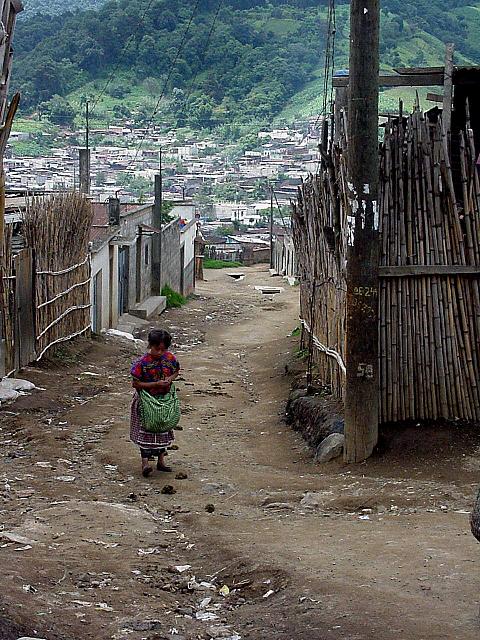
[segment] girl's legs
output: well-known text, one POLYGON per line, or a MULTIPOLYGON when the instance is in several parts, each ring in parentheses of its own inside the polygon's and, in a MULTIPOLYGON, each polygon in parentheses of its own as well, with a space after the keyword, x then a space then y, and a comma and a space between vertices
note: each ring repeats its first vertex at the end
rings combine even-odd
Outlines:
POLYGON ((148 477, 153 471, 153 469, 150 464, 150 450, 144 449, 141 448, 140 450, 142 461, 142 473, 144 477, 148 477))
POLYGON ((157 470, 165 472, 170 472, 172 471, 171 467, 167 466, 165 463, 166 450, 164 449, 160 449, 158 453, 158 457, 157 470))

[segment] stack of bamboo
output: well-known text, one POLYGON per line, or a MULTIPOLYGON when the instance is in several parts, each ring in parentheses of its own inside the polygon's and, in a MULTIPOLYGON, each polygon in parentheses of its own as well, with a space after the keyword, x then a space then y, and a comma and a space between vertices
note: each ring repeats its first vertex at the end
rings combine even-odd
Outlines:
POLYGON ((339 147, 332 147, 318 174, 309 178, 299 189, 298 201, 293 207, 292 224, 297 264, 297 272, 300 278, 301 313, 304 332, 303 343, 310 351, 319 381, 338 397, 343 397, 345 381, 343 367, 345 351, 346 270, 348 191, 345 160, 339 147))
POLYGON ((29 206, 25 215, 24 228, 27 244, 34 249, 36 278, 36 326, 37 354, 39 358, 53 345, 86 332, 90 329, 90 268, 88 252, 89 235, 93 217, 92 205, 83 195, 76 193, 63 193, 43 198, 36 198, 29 206))
POLYGON ((413 269, 400 277, 385 277, 380 280, 380 348, 381 422, 393 422, 409 419, 460 418, 470 420, 480 420, 480 362, 479 355, 480 333, 480 304, 478 270, 480 263, 480 184, 475 164, 476 158, 472 132, 467 124, 467 135, 461 135, 460 154, 462 182, 462 193, 455 193, 448 147, 441 122, 431 123, 418 109, 409 117, 389 122, 381 152, 382 196, 380 206, 381 262, 382 266, 443 265, 443 272, 421 275, 413 269), (475 267, 470 274, 454 273, 455 265, 475 267))

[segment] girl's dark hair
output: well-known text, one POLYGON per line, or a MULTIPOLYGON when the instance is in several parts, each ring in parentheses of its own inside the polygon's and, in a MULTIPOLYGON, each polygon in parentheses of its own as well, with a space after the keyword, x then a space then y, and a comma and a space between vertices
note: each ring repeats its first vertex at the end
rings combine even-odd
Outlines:
POLYGON ((148 342, 149 346, 154 347, 159 347, 163 345, 165 349, 169 348, 172 342, 172 337, 167 331, 161 330, 154 330, 149 333, 148 338, 148 342))

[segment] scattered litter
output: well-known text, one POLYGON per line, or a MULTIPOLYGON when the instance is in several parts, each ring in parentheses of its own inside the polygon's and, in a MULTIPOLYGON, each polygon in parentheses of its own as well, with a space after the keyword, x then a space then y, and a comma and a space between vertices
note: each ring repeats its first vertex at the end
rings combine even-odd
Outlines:
POLYGON ((35 390, 36 388, 34 384, 28 381, 20 379, 12 378, 3 378, 0 382, 0 386, 5 389, 10 390, 17 392, 27 392, 35 390))
POLYGON ((24 551, 32 549, 32 547, 31 545, 27 545, 23 547, 16 548, 15 551, 24 551))
POLYGON ((37 462, 36 465, 42 468, 47 468, 51 469, 52 468, 52 464, 49 462, 37 462))
POLYGON ((87 371, 87 372, 80 373, 82 374, 80 375, 86 376, 97 377, 101 377, 101 374, 87 371))
POLYGON ((263 596, 264 599, 266 599, 268 598, 276 592, 273 590, 268 590, 263 596))
POLYGON ((204 622, 218 620, 218 616, 215 614, 211 612, 205 612, 197 611, 195 615, 196 619, 204 622))
POLYGON ((183 573, 191 568, 191 565, 180 565, 174 567, 177 572, 179 573, 183 573))
POLYGON ((27 538, 12 532, 8 532, 2 531, 0 534, 0 540, 6 540, 9 542, 24 545, 30 546, 36 544, 35 542, 27 538))
POLYGON ((200 602, 199 607, 200 609, 204 609, 205 608, 211 603, 212 599, 212 597, 206 597, 200 602))
POLYGON ((58 481, 70 483, 75 481, 77 479, 73 476, 58 476, 54 478, 58 481))
POLYGON ((36 593, 37 591, 37 589, 31 585, 29 584, 27 584, 22 586, 22 590, 27 593, 36 593))
POLYGON ((114 611, 114 609, 106 603, 103 602, 98 604, 95 607, 96 610, 107 611, 105 612, 110 612, 114 611))
POLYGON ((370 519, 369 515, 363 515, 358 518, 361 520, 370 520, 370 519))
POLYGON ((137 339, 130 333, 117 330, 111 329, 105 332, 106 336, 120 339, 127 340, 134 343, 139 345, 143 345, 144 341, 137 339))
POLYGON ((107 464, 106 466, 105 464, 105 469, 109 471, 117 471, 118 469, 118 465, 113 465, 107 464))
POLYGON ((107 549, 115 548, 119 546, 119 543, 109 543, 99 540, 89 539, 85 539, 84 542, 97 545, 102 546, 107 549))
POLYGON ((227 585, 223 585, 223 586, 219 591, 220 595, 226 597, 230 594, 230 590, 228 586, 227 585))
POLYGON ((159 548, 157 547, 153 547, 151 548, 143 549, 139 548, 137 553, 139 556, 143 556, 156 554, 160 552, 159 548))

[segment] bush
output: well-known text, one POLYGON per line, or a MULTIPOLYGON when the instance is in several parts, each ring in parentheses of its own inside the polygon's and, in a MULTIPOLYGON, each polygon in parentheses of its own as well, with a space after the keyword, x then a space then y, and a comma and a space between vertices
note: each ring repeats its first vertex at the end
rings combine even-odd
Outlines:
POLYGON ((174 291, 170 286, 166 285, 162 288, 161 295, 167 298, 167 308, 179 308, 183 306, 187 302, 186 298, 179 293, 174 291))
POLYGON ((203 265, 205 269, 216 269, 235 268, 244 266, 241 263, 237 262, 212 259, 205 258, 203 265))

